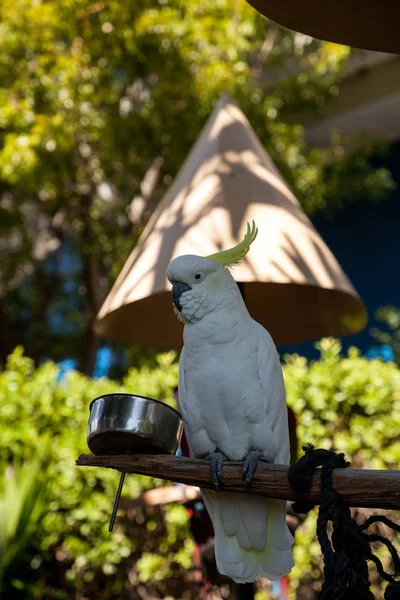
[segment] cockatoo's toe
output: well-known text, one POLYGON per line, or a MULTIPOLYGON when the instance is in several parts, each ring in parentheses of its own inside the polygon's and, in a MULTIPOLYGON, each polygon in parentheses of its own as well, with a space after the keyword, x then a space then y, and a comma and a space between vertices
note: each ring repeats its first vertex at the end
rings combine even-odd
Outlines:
POLYGON ((222 481, 223 475, 223 464, 228 458, 217 448, 213 453, 209 455, 210 465, 210 470, 212 478, 213 484, 216 490, 219 491, 219 487, 222 481))
POLYGON ((250 450, 247 454, 244 460, 243 469, 243 477, 246 482, 246 487, 249 487, 251 485, 255 471, 257 467, 259 460, 263 459, 262 451, 258 450, 250 450))

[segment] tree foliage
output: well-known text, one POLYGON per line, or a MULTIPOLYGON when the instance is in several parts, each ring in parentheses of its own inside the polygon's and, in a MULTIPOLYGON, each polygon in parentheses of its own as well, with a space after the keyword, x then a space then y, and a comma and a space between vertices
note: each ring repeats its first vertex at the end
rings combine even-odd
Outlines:
MULTIPOLYGON (((46 483, 47 511, 29 532, 29 545, 16 556, 18 568, 12 579, 8 578, 4 600, 61 598, 112 600, 138 599, 143 597, 196 598, 198 593, 187 578, 193 547, 188 531, 186 511, 180 505, 163 509, 137 509, 133 515, 119 514, 113 535, 107 530, 113 499, 118 481, 117 472, 105 469, 77 468, 74 461, 81 452, 87 452, 85 439, 89 404, 93 398, 103 393, 123 390, 173 402, 173 390, 177 381, 177 366, 174 353, 159 354, 156 366, 145 365, 140 369, 132 369, 121 384, 104 379, 92 380, 77 372, 72 372, 60 381, 58 368, 51 361, 35 370, 32 360, 22 355, 21 349, 17 349, 8 359, 7 367, 0 375, 0 474, 14 464, 33 463, 38 447, 44 457, 42 472, 46 483)), ((289 404, 297 414, 299 443, 311 442, 317 446, 344 452, 354 467, 377 468, 397 468, 400 457, 398 426, 400 415, 400 370, 396 364, 376 360, 368 361, 353 347, 345 357, 340 357, 340 344, 334 340, 321 340, 319 360, 309 363, 305 358, 295 355, 285 357, 284 374, 289 404)), ((321 582, 321 555, 315 533, 315 514, 311 513, 296 534, 295 557, 296 566, 292 573, 293 599, 316 600, 321 582)), ((122 495, 134 499, 144 490, 165 483, 141 476, 128 475, 122 495)), ((382 584, 373 573, 375 589, 378 599, 382 584)), ((7 481, 0 479, 0 498, 4 497, 7 481)))
POLYGON ((35 359, 45 356, 63 357, 81 347, 80 368, 91 373, 98 344, 90 325, 108 289, 139 236, 145 222, 176 173, 222 92, 232 93, 308 212, 340 204, 343 189, 356 198, 380 197, 392 186, 389 174, 383 169, 372 170, 367 160, 375 148, 370 143, 365 153, 354 150, 345 161, 340 143, 326 151, 307 149, 298 117, 308 111, 320 111, 338 90, 335 81, 349 49, 289 32, 265 20, 243 0, 230 1, 135 0, 130 2, 77 0, 2 0, 0 28, 0 213, 1 290, 4 299, 0 317, 4 330, 3 353, 20 339, 35 359), (54 252, 67 242, 68 253, 54 252), (76 270, 65 268, 68 261, 77 265, 76 270), (32 274, 24 288, 19 284, 32 274), (50 265, 42 260, 51 253, 50 265))

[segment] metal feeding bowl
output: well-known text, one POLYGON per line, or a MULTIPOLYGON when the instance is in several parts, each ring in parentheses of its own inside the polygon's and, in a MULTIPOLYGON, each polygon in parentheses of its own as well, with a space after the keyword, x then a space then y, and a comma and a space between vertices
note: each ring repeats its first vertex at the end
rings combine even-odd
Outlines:
POLYGON ((152 453, 175 454, 179 446, 183 430, 183 426, 180 414, 176 410, 161 402, 147 397, 129 394, 109 394, 98 397, 90 403, 90 415, 88 427, 87 442, 90 449, 95 455, 115 455, 128 453, 137 454, 148 454, 152 453))
MULTIPOLYGON (((87 437, 87 442, 91 451, 96 455, 145 454, 175 454, 179 446, 183 431, 183 423, 180 415, 176 410, 165 404, 154 399, 136 395, 116 393, 101 396, 91 401, 87 437)), ((110 533, 112 531, 126 473, 121 473, 120 481, 115 501, 109 528, 110 533)))

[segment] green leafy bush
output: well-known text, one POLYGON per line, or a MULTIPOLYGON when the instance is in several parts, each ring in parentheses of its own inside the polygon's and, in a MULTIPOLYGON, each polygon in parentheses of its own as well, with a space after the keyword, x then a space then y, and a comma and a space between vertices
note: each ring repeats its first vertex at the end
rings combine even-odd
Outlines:
MULTIPOLYGON (((400 370, 396 364, 377 360, 366 360, 356 348, 351 348, 346 357, 341 358, 341 345, 337 340, 325 339, 318 344, 321 355, 320 360, 309 364, 305 358, 294 355, 285 357, 286 365, 284 371, 288 403, 296 413, 298 420, 298 437, 302 444, 309 442, 318 447, 344 452, 353 466, 380 469, 398 469, 400 457, 399 427, 400 419, 400 370)), ((317 599, 321 580, 321 553, 315 534, 316 515, 314 510, 296 533, 295 560, 296 565, 291 576, 292 584, 297 592, 293 592, 292 598, 311 600, 317 599)), ((376 584, 374 589, 376 597, 380 598, 382 584, 373 572, 372 579, 376 584)))
MULTIPOLYGON (((178 372, 175 353, 159 354, 155 366, 148 363, 140 369, 132 369, 121 384, 106 379, 92 380, 74 371, 60 381, 57 367, 49 362, 35 370, 30 359, 24 357, 20 348, 9 357, 7 367, 0 375, 0 474, 11 465, 32 462, 39 447, 44 456, 42 470, 46 480, 47 505, 46 512, 29 535, 29 543, 22 548, 19 558, 18 579, 25 582, 22 592, 17 586, 0 600, 63 598, 107 600, 114 599, 124 600, 144 597, 197 598, 197 592, 189 581, 187 571, 190 565, 193 545, 188 532, 186 511, 180 505, 161 510, 156 507, 136 510, 134 516, 120 513, 113 536, 107 529, 118 478, 117 472, 104 469, 76 468, 75 461, 80 453, 87 452, 86 431, 90 400, 103 393, 122 390, 152 396, 173 404, 173 389, 177 382, 178 372)), ((288 401, 298 417, 298 436, 301 443, 311 442, 317 446, 344 451, 353 465, 374 468, 397 468, 400 457, 399 427, 400 417, 400 369, 396 364, 362 358, 357 349, 351 349, 346 357, 341 357, 339 341, 323 340, 319 343, 320 359, 311 363, 299 355, 286 356, 284 369, 288 401)), ((295 552, 296 565, 291 577, 293 589, 292 598, 315 600, 321 581, 321 554, 315 535, 315 515, 311 514, 297 532, 295 552)), ((144 490, 165 483, 149 478, 130 475, 126 479, 123 496, 135 498, 144 490)), ((0 480, 0 493, 4 493, 6 480, 0 480)))
MULTIPOLYGON (((117 472, 104 469, 76 468, 75 461, 80 453, 87 452, 86 431, 90 400, 106 392, 133 391, 173 403, 172 391, 177 382, 177 366, 174 352, 158 356, 158 366, 152 369, 131 370, 121 385, 106 379, 92 380, 76 372, 71 372, 60 382, 58 369, 51 361, 35 370, 32 362, 19 348, 9 357, 6 369, 0 375, 0 474, 11 464, 29 462, 39 449, 45 449, 42 468, 47 481, 48 504, 46 512, 30 541, 31 545, 25 557, 26 577, 31 578, 34 584, 31 591, 24 589, 23 598, 49 598, 48 591, 40 594, 40 586, 66 590, 68 599, 77 593, 77 598, 140 598, 131 591, 141 581, 152 579, 153 583, 146 585, 162 592, 166 585, 164 578, 175 577, 176 586, 182 585, 184 572, 190 565, 192 544, 188 538, 186 512, 182 506, 169 507, 163 513, 155 508, 136 511, 135 518, 122 517, 118 519, 114 533, 109 535, 107 528, 118 479, 117 472), (150 562, 145 557, 156 555, 150 562)), ((146 489, 165 484, 143 476, 127 476, 123 494, 133 499, 146 489)), ((0 480, 0 489, 6 489, 5 482, 0 480)))

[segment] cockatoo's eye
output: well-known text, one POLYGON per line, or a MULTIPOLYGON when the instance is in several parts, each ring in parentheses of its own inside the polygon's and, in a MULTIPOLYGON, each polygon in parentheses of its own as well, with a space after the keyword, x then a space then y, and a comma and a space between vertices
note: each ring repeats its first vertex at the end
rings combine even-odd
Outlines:
POLYGON ((204 279, 204 275, 201 273, 197 273, 194 275, 194 279, 195 283, 197 283, 203 280, 204 279))

